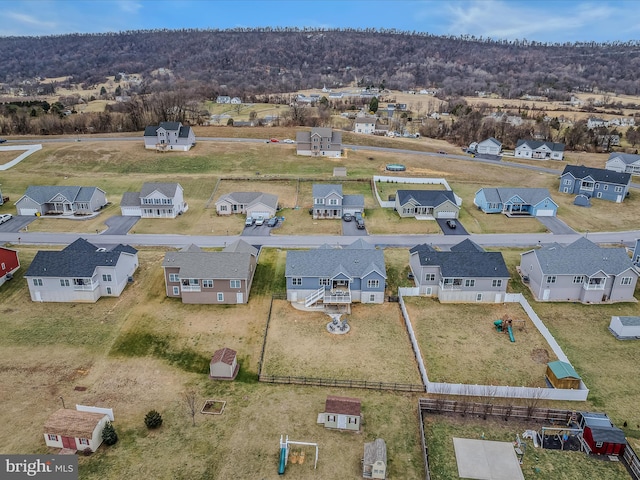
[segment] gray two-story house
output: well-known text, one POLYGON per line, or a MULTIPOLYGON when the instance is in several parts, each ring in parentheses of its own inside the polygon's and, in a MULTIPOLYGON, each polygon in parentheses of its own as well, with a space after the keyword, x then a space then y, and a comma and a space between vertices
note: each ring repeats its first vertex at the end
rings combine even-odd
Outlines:
POLYGON ((186 151, 190 150, 196 144, 196 138, 192 128, 189 126, 185 126, 178 122, 161 122, 156 126, 146 126, 144 133, 144 140, 145 148, 163 151, 169 150, 186 151))
POLYGON ((330 128, 320 127, 313 127, 310 132, 306 131, 296 132, 297 154, 305 156, 323 156, 336 158, 340 158, 342 147, 342 133, 339 131, 334 131, 330 128))
POLYGON ((324 219, 341 218, 344 213, 354 214, 358 212, 362 213, 364 210, 364 196, 359 194, 351 195, 346 195, 342 193, 342 184, 313 184, 312 188, 313 204, 312 214, 314 219, 324 219))
POLYGON ((520 265, 521 272, 528 280, 531 291, 537 301, 564 301, 588 303, 636 302, 633 295, 638 278, 638 271, 624 248, 603 248, 583 237, 566 247, 556 243, 522 253, 520 265))
POLYGON ((285 274, 286 280, 287 298, 294 306, 323 308, 330 305, 349 307, 353 302, 370 303, 383 303, 387 276, 383 251, 362 240, 358 240, 345 248, 333 248, 327 245, 311 250, 292 250, 287 252, 285 274))
POLYGON ((148 182, 143 184, 142 188, 140 192, 124 192, 120 205, 122 216, 138 216, 144 218, 174 218, 182 214, 188 210, 188 205, 184 200, 184 192, 182 186, 178 183, 166 183, 148 182))
POLYGON ((504 301, 510 275, 503 258, 501 252, 488 252, 467 238, 458 244, 451 247, 449 251, 439 251, 426 244, 418 245, 409 250, 409 264, 414 277, 414 281, 421 295, 437 297, 441 302, 470 302, 499 303, 504 301))
POLYGON ((559 192, 573 194, 581 194, 591 198, 596 198, 621 203, 627 195, 631 179, 631 174, 627 173, 621 173, 610 170, 572 165, 567 165, 564 170, 560 178, 559 192))

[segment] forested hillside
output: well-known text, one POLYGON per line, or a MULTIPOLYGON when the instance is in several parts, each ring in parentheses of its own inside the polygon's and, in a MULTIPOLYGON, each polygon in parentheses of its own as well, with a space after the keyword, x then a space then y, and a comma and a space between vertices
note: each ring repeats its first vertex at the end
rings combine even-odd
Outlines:
POLYGON ((515 97, 524 94, 543 94, 550 98, 564 98, 571 90, 591 91, 594 87, 616 93, 639 94, 640 42, 602 44, 545 44, 523 41, 495 41, 470 37, 445 37, 407 32, 364 30, 237 29, 227 30, 132 31, 113 34, 82 34, 41 37, 0 37, 1 64, 0 83, 11 85, 36 78, 72 76, 74 83, 96 84, 119 72, 144 74, 145 78, 158 69, 165 69, 166 81, 178 80, 200 85, 212 96, 221 92, 240 95, 281 92, 319 86, 336 87, 352 84, 384 86, 395 89, 438 87, 447 95, 469 95, 478 90, 497 93, 504 97, 515 97))

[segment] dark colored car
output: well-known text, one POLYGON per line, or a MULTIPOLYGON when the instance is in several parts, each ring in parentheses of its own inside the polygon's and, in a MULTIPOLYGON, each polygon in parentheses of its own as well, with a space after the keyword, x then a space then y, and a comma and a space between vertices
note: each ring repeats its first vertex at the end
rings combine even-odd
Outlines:
POLYGON ((343 214, 343 217, 342 217, 345 222, 351 222, 353 220, 353 216, 349 213, 347 213, 343 214))
POLYGON ((273 227, 277 226, 279 220, 278 217, 273 217, 268 220, 267 225, 269 227, 273 227))
POLYGON ((354 216, 357 226, 358 229, 365 229, 365 223, 363 218, 360 212, 356 212, 354 216))
POLYGON ((446 223, 449 228, 454 229, 457 227, 455 220, 447 220, 446 223))
POLYGON ((4 139, 0 139, 0 144, 3 143, 4 143, 8 140, 4 139))

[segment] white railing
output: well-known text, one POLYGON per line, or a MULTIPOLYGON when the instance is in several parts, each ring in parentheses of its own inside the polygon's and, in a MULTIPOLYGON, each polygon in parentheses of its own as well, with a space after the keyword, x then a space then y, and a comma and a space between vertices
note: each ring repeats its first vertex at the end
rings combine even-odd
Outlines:
POLYGON ((95 290, 98 286, 98 283, 89 283, 91 284, 78 285, 74 284, 74 290, 79 291, 91 291, 95 290))
POLYGON ((315 292, 311 294, 305 298, 305 307, 309 307, 315 303, 321 298, 324 296, 325 292, 325 288, 326 287, 322 286, 315 292))
POLYGON ((605 285, 604 283, 598 284, 590 284, 584 283, 583 285, 583 289, 588 290, 603 290, 605 289, 605 285))
POLYGON ((199 285, 191 286, 192 285, 186 286, 182 285, 181 287, 181 291, 184 292, 199 292, 201 291, 201 287, 199 285))
POLYGON ((325 303, 329 303, 333 304, 338 303, 351 303, 351 296, 350 292, 345 294, 334 294, 324 295, 323 302, 325 303))

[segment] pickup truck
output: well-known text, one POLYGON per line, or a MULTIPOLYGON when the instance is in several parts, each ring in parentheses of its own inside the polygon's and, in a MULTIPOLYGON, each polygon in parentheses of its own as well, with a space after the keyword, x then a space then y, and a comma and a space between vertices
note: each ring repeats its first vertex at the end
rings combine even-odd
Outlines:
POLYGON ((246 227, 251 226, 255 223, 255 219, 253 217, 249 216, 248 215, 245 221, 245 225, 246 227))

